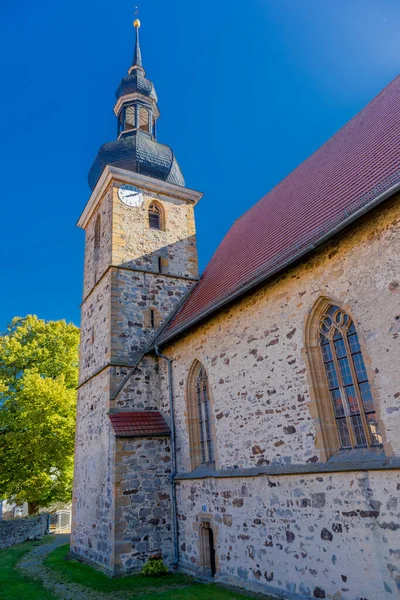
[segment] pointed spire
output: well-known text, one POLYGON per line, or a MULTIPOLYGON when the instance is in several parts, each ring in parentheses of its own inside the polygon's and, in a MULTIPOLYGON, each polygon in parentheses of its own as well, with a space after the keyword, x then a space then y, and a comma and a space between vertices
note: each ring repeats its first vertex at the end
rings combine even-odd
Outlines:
POLYGON ((135 28, 136 32, 136 38, 134 54, 133 58, 132 67, 135 67, 143 69, 141 53, 139 39, 139 29, 141 24, 139 19, 135 19, 134 23, 133 24, 135 28))

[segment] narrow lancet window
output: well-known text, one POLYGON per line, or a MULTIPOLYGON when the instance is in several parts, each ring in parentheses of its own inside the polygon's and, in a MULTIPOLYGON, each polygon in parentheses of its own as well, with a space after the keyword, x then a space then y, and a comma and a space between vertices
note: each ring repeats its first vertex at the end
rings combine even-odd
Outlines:
POLYGON ((95 270, 97 269, 97 265, 99 260, 100 249, 101 235, 101 221, 99 213, 96 218, 94 232, 94 252, 93 257, 95 270))
POLYGON ((101 234, 101 226, 100 215, 97 215, 95 223, 94 238, 94 248, 95 252, 99 250, 100 246, 101 234))
POLYGON ((197 377, 196 388, 198 411, 198 418, 202 464, 209 464, 213 462, 212 441, 211 435, 210 412, 207 376, 204 367, 201 367, 197 377))

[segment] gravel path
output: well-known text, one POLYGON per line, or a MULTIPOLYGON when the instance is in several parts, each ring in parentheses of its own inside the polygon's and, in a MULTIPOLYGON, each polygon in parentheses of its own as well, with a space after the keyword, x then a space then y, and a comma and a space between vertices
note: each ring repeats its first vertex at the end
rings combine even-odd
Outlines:
POLYGON ((43 565, 43 560, 50 552, 63 545, 69 543, 69 534, 57 534, 51 543, 49 543, 35 547, 21 559, 17 566, 22 572, 29 577, 39 580, 46 589, 52 593, 57 598, 61 600, 125 600, 132 597, 132 593, 120 592, 105 593, 90 589, 79 584, 70 582, 66 582, 54 571, 48 568, 43 565))

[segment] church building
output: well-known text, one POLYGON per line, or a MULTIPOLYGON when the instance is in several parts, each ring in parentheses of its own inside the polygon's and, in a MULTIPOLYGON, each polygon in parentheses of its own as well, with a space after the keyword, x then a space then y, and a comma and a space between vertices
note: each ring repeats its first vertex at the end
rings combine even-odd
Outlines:
POLYGON ((395 79, 353 119, 234 223, 200 277, 198 270, 194 208, 203 195, 187 186, 172 148, 157 141, 158 102, 156 91, 143 66, 139 42, 139 21, 135 21, 136 39, 133 62, 116 91, 117 139, 101 146, 88 175, 91 194, 77 225, 85 231, 85 247, 71 554, 114 576, 139 571, 151 555, 161 553, 169 568, 286 599, 391 600, 400 595, 400 76, 395 79))

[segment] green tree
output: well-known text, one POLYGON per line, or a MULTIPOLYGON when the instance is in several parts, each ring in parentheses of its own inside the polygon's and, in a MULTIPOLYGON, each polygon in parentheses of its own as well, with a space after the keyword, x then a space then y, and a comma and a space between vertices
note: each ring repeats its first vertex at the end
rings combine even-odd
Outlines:
POLYGON ((78 378, 78 354, 79 330, 75 325, 60 321, 44 321, 32 315, 23 318, 15 317, 4 334, 0 335, 0 498, 12 498, 18 502, 28 502, 30 515, 53 502, 70 500, 72 487, 76 394, 78 378))

